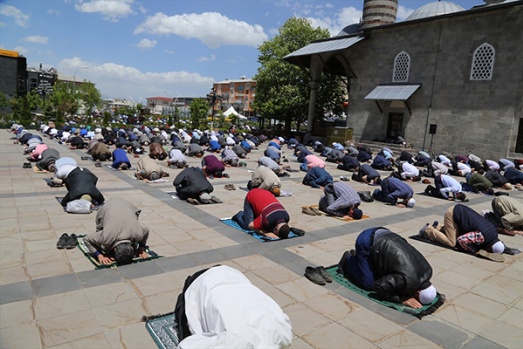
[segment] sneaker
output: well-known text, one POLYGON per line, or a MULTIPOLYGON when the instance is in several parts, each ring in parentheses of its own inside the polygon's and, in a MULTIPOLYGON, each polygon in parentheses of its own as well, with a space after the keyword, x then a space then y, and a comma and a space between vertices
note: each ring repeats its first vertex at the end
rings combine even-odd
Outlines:
POLYGON ((247 163, 245 162, 240 162, 239 165, 241 167, 246 167, 247 165, 247 163))
POLYGON ((308 207, 303 207, 302 209, 302 213, 313 216, 316 216, 316 213, 313 211, 312 211, 311 207, 306 206, 308 207))
POLYGON ((308 266, 306 268, 304 276, 312 282, 319 285, 325 285, 326 281, 320 274, 317 270, 318 269, 308 266))
POLYGON ((216 203, 223 203, 220 199, 215 196, 212 196, 210 200, 211 202, 216 203))
POLYGON ((480 250, 478 253, 478 255, 482 257, 493 261, 500 262, 504 262, 504 258, 501 254, 497 253, 492 253, 488 252, 485 250, 480 250))
POLYGON ((68 234, 64 233, 65 234, 62 234, 57 243, 56 246, 59 249, 63 249, 67 247, 67 243, 69 238, 68 234))
POLYGON ((201 203, 196 199, 192 198, 188 198, 187 201, 187 202, 192 204, 194 205, 198 205, 201 203))
POLYGON ((418 236, 424 239, 429 239, 428 235, 426 231, 427 227, 428 229, 429 223, 425 223, 427 224, 423 226, 419 231, 418 236))
POLYGON ((23 168, 31 168, 32 167, 31 163, 27 162, 23 164, 23 168))
POLYGON ((305 231, 301 229, 293 227, 291 227, 290 230, 292 232, 296 235, 300 236, 304 236, 305 235, 305 231))
POLYGON ((340 176, 340 180, 343 181, 350 181, 350 179, 349 178, 344 176, 340 176))
POLYGON ((327 283, 331 283, 332 282, 332 278, 330 275, 323 266, 320 266, 316 268, 316 271, 324 278, 327 283))
POLYGON ((95 167, 102 167, 102 165, 100 161, 96 161, 95 163, 95 167))
POLYGON ((225 173, 221 176, 224 178, 230 178, 229 174, 225 173))
POLYGON ((71 234, 67 239, 65 248, 66 247, 68 249, 74 249, 76 247, 77 243, 77 236, 75 234, 71 234))
POLYGON ((285 172, 284 172, 282 176, 285 177, 290 177, 289 173, 285 172))

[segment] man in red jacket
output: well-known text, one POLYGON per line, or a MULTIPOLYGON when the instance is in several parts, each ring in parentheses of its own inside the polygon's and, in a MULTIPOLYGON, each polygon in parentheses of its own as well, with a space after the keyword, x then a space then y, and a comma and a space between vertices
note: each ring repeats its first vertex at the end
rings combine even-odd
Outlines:
POLYGON ((271 192, 260 188, 254 188, 246 196, 244 203, 244 210, 237 213, 232 219, 240 224, 243 229, 252 230, 271 238, 280 238, 284 239, 288 237, 290 230, 288 223, 290 218, 286 210, 274 196, 271 192))

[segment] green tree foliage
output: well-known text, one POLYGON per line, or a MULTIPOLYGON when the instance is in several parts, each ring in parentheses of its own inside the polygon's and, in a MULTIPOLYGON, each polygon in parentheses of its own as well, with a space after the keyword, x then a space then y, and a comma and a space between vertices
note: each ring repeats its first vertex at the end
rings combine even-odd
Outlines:
MULTIPOLYGON (((46 104, 48 100, 50 104, 54 109, 55 113, 54 114, 58 123, 62 122, 66 114, 75 114, 78 109, 79 105, 75 99, 70 88, 67 84, 62 83, 54 86, 52 96, 46 96, 46 104)), ((47 113, 48 108, 44 107, 44 113, 47 113)))
POLYGON ((10 105, 13 111, 13 119, 18 122, 22 124, 27 125, 31 121, 30 105, 27 96, 20 96, 15 98, 10 99, 10 105))
POLYGON ((100 91, 95 87, 95 84, 84 80, 81 85, 77 88, 76 93, 76 97, 82 101, 85 106, 87 115, 91 115, 95 107, 99 106, 101 104, 102 100, 100 91))
POLYGON ((192 128, 199 129, 201 125, 205 125, 207 121, 207 116, 209 115, 210 107, 206 99, 201 98, 197 98, 191 103, 190 108, 192 124, 192 128))
MULTIPOLYGON (((257 82, 256 87, 256 96, 253 106, 262 116, 285 121, 286 131, 290 131, 292 121, 296 121, 298 125, 307 119, 310 93, 308 73, 296 66, 286 62, 281 58, 307 45, 312 41, 329 37, 329 32, 325 29, 318 28, 314 29, 309 20, 301 18, 290 18, 279 30, 279 34, 272 39, 263 43, 259 48, 258 61, 260 65, 254 78, 257 82)), ((338 111, 343 102, 343 90, 340 83, 340 77, 322 74, 316 105, 316 118, 321 118, 326 110, 333 110, 338 111)))
POLYGON ((2 92, 0 92, 0 109, 3 109, 8 107, 9 105, 9 101, 6 95, 2 92))

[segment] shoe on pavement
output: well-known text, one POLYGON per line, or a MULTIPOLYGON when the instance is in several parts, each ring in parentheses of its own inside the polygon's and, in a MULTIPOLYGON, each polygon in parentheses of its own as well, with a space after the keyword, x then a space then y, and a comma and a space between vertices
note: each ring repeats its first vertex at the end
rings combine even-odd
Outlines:
POLYGON ((326 281, 315 268, 308 266, 306 268, 304 276, 312 282, 319 285, 325 285, 326 281))
POLYGON ((343 181, 350 181, 350 178, 344 176, 340 176, 340 180, 343 181))
POLYGON ((100 161, 96 161, 95 163, 95 167, 102 167, 102 165, 100 161))
POLYGON ((198 205, 201 203, 196 199, 192 198, 188 198, 187 201, 187 202, 192 204, 194 205, 198 205))
POLYGON ((65 234, 62 234, 57 243, 56 246, 59 249, 63 249, 67 247, 67 244, 69 237, 67 233, 63 233, 65 234))
POLYGON ((488 252, 485 250, 480 250, 478 253, 478 255, 482 257, 493 261, 500 262, 504 262, 504 258, 501 254, 497 253, 492 253, 488 252))
POLYGON ((317 216, 321 216, 322 214, 322 212, 318 210, 318 209, 314 207, 310 207, 310 210, 316 214, 317 216))
POLYGON ((68 236, 66 243, 66 248, 69 249, 74 249, 76 247, 77 243, 77 236, 74 234, 70 234, 72 235, 68 236))
POLYGON ((312 211, 311 207, 307 206, 302 208, 302 213, 313 216, 316 216, 316 213, 313 211, 312 211))
POLYGON ((327 283, 331 283, 332 281, 332 277, 331 277, 323 266, 320 266, 316 268, 316 270, 324 279, 327 283))
POLYGON ((305 235, 305 231, 301 229, 293 227, 292 228, 291 226, 290 231, 299 236, 303 236, 305 235))

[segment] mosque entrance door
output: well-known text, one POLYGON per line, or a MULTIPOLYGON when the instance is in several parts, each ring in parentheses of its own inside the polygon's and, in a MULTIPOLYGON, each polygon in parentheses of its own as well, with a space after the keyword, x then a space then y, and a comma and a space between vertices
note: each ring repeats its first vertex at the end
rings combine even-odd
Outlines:
POLYGON ((523 118, 520 118, 519 120, 519 124, 517 137, 516 142, 515 152, 519 153, 523 153, 523 118))
POLYGON ((402 136, 403 138, 403 118, 404 114, 401 112, 390 112, 388 115, 388 120, 387 133, 386 138, 389 139, 395 140, 398 136, 402 136))

